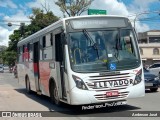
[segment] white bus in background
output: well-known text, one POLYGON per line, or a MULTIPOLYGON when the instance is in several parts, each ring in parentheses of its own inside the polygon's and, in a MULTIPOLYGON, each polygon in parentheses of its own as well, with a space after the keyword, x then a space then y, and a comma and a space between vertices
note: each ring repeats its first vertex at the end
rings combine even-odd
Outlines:
POLYGON ((96 104, 100 103, 119 102, 123 101, 129 98, 135 98, 144 96, 145 92, 143 72, 137 41, 137 37, 134 30, 131 25, 130 21, 125 17, 117 16, 96 15, 92 16, 82 16, 65 18, 58 21, 45 28, 22 40, 18 44, 18 76, 19 82, 26 86, 27 92, 36 91, 37 93, 49 96, 55 104, 59 104, 62 102, 72 105, 96 104))

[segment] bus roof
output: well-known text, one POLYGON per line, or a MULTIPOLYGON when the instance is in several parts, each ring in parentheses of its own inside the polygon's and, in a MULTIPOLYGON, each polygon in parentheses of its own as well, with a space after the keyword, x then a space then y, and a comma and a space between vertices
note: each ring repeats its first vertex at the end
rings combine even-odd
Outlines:
POLYGON ((126 16, 114 15, 85 15, 81 16, 77 16, 73 17, 63 18, 64 20, 75 19, 83 18, 87 18, 100 17, 108 17, 121 18, 126 18, 127 20, 127 17, 126 16))
POLYGON ((32 39, 34 39, 41 35, 42 35, 49 32, 52 28, 57 28, 61 26, 62 26, 64 21, 72 19, 87 18, 96 18, 103 17, 108 18, 106 17, 111 18, 121 18, 128 19, 128 18, 124 16, 112 15, 85 15, 83 16, 77 16, 73 17, 63 18, 56 22, 46 27, 41 30, 40 30, 37 32, 25 38, 18 42, 17 46, 21 46, 20 45, 25 43, 32 39))
POLYGON ((98 17, 111 17, 116 18, 114 17, 119 18, 128 18, 126 16, 114 15, 85 15, 81 16, 76 16, 74 17, 62 18, 66 20, 71 19, 83 18, 87 18, 98 17))

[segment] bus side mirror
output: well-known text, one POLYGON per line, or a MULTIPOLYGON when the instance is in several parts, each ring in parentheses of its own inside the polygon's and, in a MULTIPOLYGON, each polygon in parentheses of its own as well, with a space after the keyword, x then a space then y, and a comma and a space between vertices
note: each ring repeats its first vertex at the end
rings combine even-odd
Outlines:
POLYGON ((61 33, 61 44, 64 45, 67 43, 66 40, 65 33, 61 33))

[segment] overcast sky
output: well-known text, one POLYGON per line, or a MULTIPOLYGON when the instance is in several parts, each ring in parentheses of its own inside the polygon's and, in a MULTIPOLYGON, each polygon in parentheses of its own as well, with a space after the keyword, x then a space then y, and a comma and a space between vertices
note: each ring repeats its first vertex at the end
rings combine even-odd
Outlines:
MULTIPOLYGON (((158 13, 153 11, 160 11, 160 1, 158 0, 94 0, 94 2, 90 5, 89 9, 96 9, 107 10, 107 14, 110 15, 120 15, 129 16, 132 22, 135 17, 135 14, 144 13, 142 12, 152 11, 148 14, 143 14, 138 16, 137 18, 153 18, 151 19, 144 19, 144 21, 137 21, 136 23, 136 27, 137 31, 141 32, 146 31, 153 29, 160 29, 160 14, 158 17, 158 13)), ((32 13, 31 8, 35 7, 42 8, 42 4, 44 4, 44 0, 0 0, 0 45, 4 45, 8 46, 9 36, 9 35, 13 33, 13 30, 17 29, 20 26, 15 26, 9 27, 6 25, 8 21, 12 21, 13 24, 21 24, 17 21, 25 21, 25 24, 29 24, 29 20, 28 15, 29 17, 32 13)), ((47 4, 52 12, 57 16, 61 17, 62 19, 62 13, 59 8, 59 7, 54 4, 54 1, 57 1, 55 0, 46 0, 47 4)), ((87 13, 86 11, 83 15, 84 15, 88 14, 87 13)))

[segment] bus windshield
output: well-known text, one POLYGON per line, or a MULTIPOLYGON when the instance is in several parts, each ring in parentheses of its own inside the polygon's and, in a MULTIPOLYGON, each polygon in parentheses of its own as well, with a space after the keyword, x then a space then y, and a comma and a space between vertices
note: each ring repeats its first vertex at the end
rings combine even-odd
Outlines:
POLYGON ((68 42, 69 48, 70 61, 72 70, 76 72, 99 72, 117 70, 125 70, 129 69, 134 68, 140 65, 140 59, 137 45, 136 40, 134 33, 131 29, 114 29, 112 30, 106 30, 92 31, 84 30, 76 32, 69 33, 69 38, 68 42))

